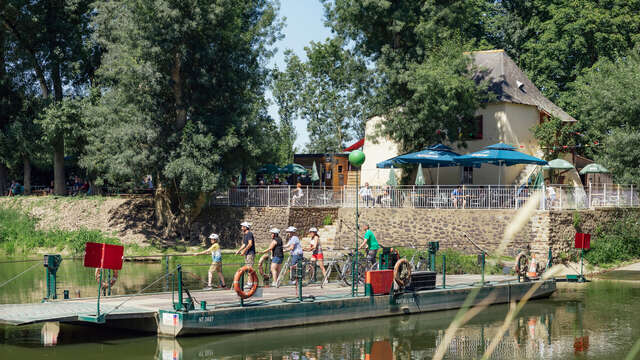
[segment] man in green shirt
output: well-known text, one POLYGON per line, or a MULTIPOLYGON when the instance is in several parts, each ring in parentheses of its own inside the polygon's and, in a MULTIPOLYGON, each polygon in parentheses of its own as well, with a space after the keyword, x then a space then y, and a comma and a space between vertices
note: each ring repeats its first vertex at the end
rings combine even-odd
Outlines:
POLYGON ((360 250, 366 246, 368 250, 367 251, 367 260, 372 264, 374 264, 376 260, 376 256, 377 252, 382 246, 377 240, 375 236, 368 223, 365 223, 363 227, 365 231, 362 244, 359 247, 360 250))

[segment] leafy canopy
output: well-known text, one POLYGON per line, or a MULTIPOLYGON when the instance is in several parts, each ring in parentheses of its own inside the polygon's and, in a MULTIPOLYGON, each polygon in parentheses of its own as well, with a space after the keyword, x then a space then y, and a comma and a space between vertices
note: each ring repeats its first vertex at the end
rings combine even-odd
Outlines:
POLYGON ((235 1, 201 1, 129 0, 98 2, 97 8, 95 41, 106 50, 96 77, 101 90, 85 113, 88 127, 93 129, 88 135, 87 152, 80 163, 101 180, 110 182, 137 181, 147 174, 153 174, 159 183, 189 199, 229 184, 233 173, 256 166, 272 156, 272 139, 276 129, 266 110, 267 104, 264 95, 268 72, 264 65, 271 54, 270 47, 279 35, 280 24, 276 18, 277 4, 269 0, 235 1))

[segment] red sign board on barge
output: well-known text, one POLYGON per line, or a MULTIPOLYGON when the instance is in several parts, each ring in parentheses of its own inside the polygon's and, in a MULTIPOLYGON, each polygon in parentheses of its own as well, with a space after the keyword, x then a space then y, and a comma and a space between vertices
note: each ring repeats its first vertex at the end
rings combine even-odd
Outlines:
POLYGON ((590 249, 590 242, 591 234, 583 233, 576 233, 575 236, 575 248, 578 249, 584 249, 586 250, 590 249))
POLYGON ((120 270, 122 267, 124 247, 119 245, 113 245, 109 244, 88 242, 85 249, 84 264, 85 267, 101 268, 105 269, 120 270))

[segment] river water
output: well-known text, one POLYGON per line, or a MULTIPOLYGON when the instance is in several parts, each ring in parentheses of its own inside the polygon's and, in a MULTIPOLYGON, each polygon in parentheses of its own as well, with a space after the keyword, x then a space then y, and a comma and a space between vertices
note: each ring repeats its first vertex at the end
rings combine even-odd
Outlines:
MULTIPOLYGON (((185 338, 175 340, 115 331, 106 336, 93 327, 50 324, 19 327, 0 326, 0 359, 115 359, 119 360, 140 359, 368 359, 374 360, 431 358, 456 312, 448 311, 434 313, 248 333, 185 338)), ((607 280, 599 280, 586 284, 564 285, 549 299, 529 302, 509 327, 492 359, 624 359, 640 335, 640 273, 621 273, 619 277, 615 272, 607 275, 607 280), (610 280, 624 277, 625 281, 610 280)), ((485 310, 458 331, 445 357, 449 359, 472 359, 480 357, 501 325, 507 310, 507 305, 497 305, 485 310)), ((39 301, 44 294, 44 278, 42 265, 31 263, 0 264, 0 283, 33 266, 26 274, 0 289, 0 303, 30 302, 39 301)), ((96 289, 92 270, 84 269, 80 261, 65 261, 59 272, 59 292, 68 288, 72 297, 95 295, 96 289)), ((125 263, 126 276, 121 276, 113 290, 114 294, 135 293, 163 274, 164 266, 160 264, 125 263)), ((206 266, 186 268, 191 274, 185 278, 196 288, 206 276, 206 266)), ((163 291, 167 286, 161 281, 146 291, 163 291)))

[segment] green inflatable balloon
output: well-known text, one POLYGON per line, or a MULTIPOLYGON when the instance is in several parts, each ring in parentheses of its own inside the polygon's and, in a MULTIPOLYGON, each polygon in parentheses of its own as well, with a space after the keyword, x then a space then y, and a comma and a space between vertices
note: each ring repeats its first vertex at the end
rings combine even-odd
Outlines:
POLYGON ((353 165, 357 167, 359 167, 364 163, 365 159, 365 155, 362 151, 358 150, 355 150, 349 154, 349 162, 353 165))

